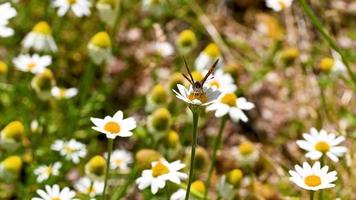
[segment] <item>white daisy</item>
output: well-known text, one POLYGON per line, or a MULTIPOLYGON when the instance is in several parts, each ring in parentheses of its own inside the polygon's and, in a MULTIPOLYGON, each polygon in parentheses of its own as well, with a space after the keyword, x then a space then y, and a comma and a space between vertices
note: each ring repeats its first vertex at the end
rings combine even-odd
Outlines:
POLYGON ((311 167, 307 162, 304 162, 302 167, 298 165, 295 165, 295 171, 290 169, 289 174, 291 175, 290 180, 300 187, 306 190, 310 190, 314 191, 335 187, 335 184, 331 183, 338 179, 337 178, 337 173, 336 171, 328 172, 329 168, 328 166, 323 166, 322 169, 319 162, 313 163, 315 164, 311 167))
MULTIPOLYGON (((132 163, 133 161, 132 155, 130 152, 123 150, 114 150, 111 155, 110 168, 113 169, 119 169, 121 173, 122 172, 127 172, 129 169, 128 165, 132 163)), ((107 158, 107 153, 105 153, 105 158, 107 158)))
POLYGON ((294 0, 266 0, 266 6, 272 9, 277 12, 278 12, 285 9, 286 8, 291 6, 293 1, 294 0))
POLYGON ((221 92, 226 93, 232 93, 236 91, 237 89, 237 87, 231 75, 223 72, 223 70, 219 69, 218 71, 217 69, 212 77, 213 78, 208 79, 207 84, 220 90, 221 92))
POLYGON ((332 49, 333 62, 334 60, 333 65, 333 67, 332 65, 331 71, 336 74, 341 74, 347 72, 347 69, 345 65, 342 60, 341 55, 337 52, 333 50, 332 49))
POLYGON ((60 16, 63 16, 71 9, 74 14, 78 17, 88 16, 90 15, 90 11, 91 3, 89 0, 54 0, 53 2, 53 6, 59 9, 58 10, 57 14, 60 16))
POLYGON ((45 68, 52 64, 52 60, 51 56, 47 55, 45 56, 41 56, 37 54, 32 55, 32 56, 28 54, 22 54, 24 55, 20 55, 12 60, 15 66, 18 70, 26 72, 30 72, 36 74, 43 72, 45 68))
POLYGON ((151 44, 151 50, 156 53, 160 56, 162 57, 166 57, 170 56, 174 54, 174 49, 173 45, 168 42, 153 42, 155 43, 151 44))
POLYGON ((37 23, 33 28, 31 32, 26 35, 22 42, 22 46, 27 50, 32 48, 37 51, 48 51, 55 52, 57 51, 57 47, 54 40, 52 36, 52 31, 50 27, 47 22, 42 21, 42 22, 37 23))
POLYGON ((76 194, 75 191, 70 190, 68 187, 63 188, 63 190, 61 190, 59 186, 56 184, 52 186, 52 187, 48 185, 45 186, 45 190, 39 189, 36 191, 39 196, 40 197, 33 197, 32 200, 73 200, 76 198, 74 198, 76 194))
POLYGON ((214 64, 217 59, 219 59, 217 66, 217 67, 222 66, 223 62, 222 56, 219 47, 214 43, 210 43, 210 44, 205 47, 205 48, 199 55, 195 61, 195 65, 196 69, 202 71, 209 68, 210 66, 214 64))
POLYGON ((242 167, 250 167, 255 165, 259 159, 259 152, 257 148, 256 148, 254 144, 248 141, 243 141, 239 146, 232 149, 232 153, 234 156, 237 162, 242 167))
POLYGON ((13 8, 9 2, 8 2, 0 5, 0 37, 8 37, 13 35, 14 34, 14 30, 11 28, 7 27, 9 20, 17 15, 17 11, 13 8))
POLYGON ((177 84, 178 91, 173 90, 176 95, 176 97, 191 105, 206 106, 215 102, 221 93, 220 91, 211 87, 203 86, 203 93, 198 95, 199 94, 195 94, 192 87, 190 87, 188 91, 183 85, 179 84, 177 84))
POLYGON ((42 165, 38 167, 34 170, 34 174, 38 176, 37 177, 36 181, 39 183, 40 183, 46 180, 51 176, 58 176, 59 174, 59 169, 60 169, 62 165, 60 162, 56 162, 52 165, 42 165))
POLYGON ((111 41, 110 37, 108 33, 103 31, 97 33, 93 36, 88 44, 89 55, 93 62, 98 65, 109 60, 112 56, 111 49, 111 41))
POLYGON ((92 199, 94 197, 102 194, 104 187, 104 182, 100 181, 96 181, 92 182, 88 177, 82 177, 84 178, 80 178, 76 183, 75 181, 74 187, 78 192, 89 195, 92 199))
POLYGON ((52 88, 51 91, 52 96, 58 99, 68 99, 73 97, 77 95, 78 93, 78 89, 76 88, 64 88, 55 86, 55 87, 52 88))
POLYGON ((139 177, 136 181, 140 190, 144 190, 146 188, 150 186, 152 194, 156 194, 157 193, 159 189, 161 189, 165 187, 166 181, 170 181, 174 183, 179 184, 181 183, 181 179, 186 179, 188 176, 184 173, 178 171, 185 167, 185 164, 181 163, 179 160, 171 163, 168 163, 166 160, 162 159, 161 160, 156 162, 152 162, 152 168, 148 170, 144 170, 142 173, 141 177, 139 177))
POLYGON ((67 160, 71 160, 73 163, 78 164, 80 160, 80 158, 84 158, 87 154, 86 146, 82 143, 79 142, 74 139, 68 140, 70 141, 56 140, 53 145, 52 143, 51 149, 59 152, 61 154, 59 155, 65 156, 67 160))
POLYGON ((186 192, 187 191, 183 189, 179 189, 170 196, 170 200, 185 200, 186 192))
POLYGON ((134 133, 130 132, 135 128, 136 128, 136 123, 135 119, 131 117, 124 119, 123 118, 123 112, 121 111, 117 111, 114 115, 113 117, 107 115, 104 119, 94 118, 92 116, 91 121, 93 122, 95 126, 91 128, 97 131, 106 134, 107 138, 114 139, 118 136, 123 137, 130 137, 134 133))
POLYGON ((306 140, 299 140, 297 141, 297 145, 301 148, 309 152, 305 154, 305 156, 313 160, 315 160, 319 159, 324 155, 325 155, 335 162, 338 162, 339 158, 337 157, 341 157, 347 150, 347 148, 343 146, 337 146, 346 139, 342 136, 337 136, 334 134, 329 134, 324 130, 317 131, 315 128, 311 128, 309 133, 304 133, 302 137, 306 140))
POLYGON ((244 114, 243 110, 249 110, 253 108, 254 108, 254 104, 250 102, 249 102, 243 97, 237 98, 237 96, 233 93, 225 93, 221 95, 220 96, 218 100, 219 101, 214 102, 214 103, 207 107, 207 111, 215 111, 215 116, 219 118, 224 116, 228 114, 234 122, 238 122, 240 119, 244 122, 247 122, 248 120, 247 116, 244 114))

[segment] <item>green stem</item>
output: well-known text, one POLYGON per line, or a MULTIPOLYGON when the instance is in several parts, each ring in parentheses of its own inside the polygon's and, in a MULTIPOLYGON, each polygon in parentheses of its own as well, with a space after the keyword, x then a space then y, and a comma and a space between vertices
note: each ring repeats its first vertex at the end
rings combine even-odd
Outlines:
POLYGON ((191 151, 190 169, 189 174, 188 184, 187 186, 185 200, 187 200, 189 199, 190 191, 192 180, 194 176, 195 153, 197 141, 197 128, 199 116, 199 113, 196 111, 192 111, 193 113, 193 137, 191 151))
POLYGON ((106 194, 107 184, 109 176, 110 164, 111 155, 113 147, 113 141, 115 140, 111 139, 108 139, 108 153, 106 168, 105 177, 103 193, 103 199, 106 200, 107 198, 106 194))
POLYGON ((314 13, 313 11, 305 0, 299 0, 300 3, 304 11, 311 21, 311 22, 318 30, 321 34, 324 39, 326 40, 330 47, 339 53, 342 59, 342 60, 346 67, 349 75, 354 84, 356 84, 356 78, 352 71, 348 61, 346 57, 335 41, 328 33, 325 29, 322 24, 314 13))
POLYGON ((206 183, 206 189, 204 195, 204 199, 206 199, 210 185, 212 173, 215 165, 216 159, 217 151, 219 148, 221 143, 223 132, 226 122, 228 118, 227 117, 223 117, 221 121, 221 122, 218 135, 215 139, 215 142, 213 151, 210 165, 209 168, 208 175, 205 185, 206 183))
POLYGON ((92 180, 90 180, 90 186, 88 192, 87 196, 88 194, 88 199, 90 200, 91 199, 90 194, 92 190, 94 185, 94 181, 92 180))
POLYGON ((82 106, 84 105, 84 101, 87 100, 87 95, 90 87, 91 87, 94 77, 95 73, 95 69, 96 65, 94 65, 91 61, 90 64, 85 67, 85 70, 82 81, 81 81, 79 90, 81 95, 80 94, 79 102, 80 100, 80 105, 82 106))
POLYGON ((314 198, 314 191, 310 191, 310 200, 313 200, 314 198))
POLYGON ((138 172, 138 167, 137 169, 136 164, 132 165, 134 166, 130 173, 129 177, 123 186, 122 185, 119 191, 118 189, 118 192, 114 194, 113 198, 111 199, 115 199, 119 200, 123 198, 122 197, 126 194, 127 190, 131 184, 132 184, 135 179, 138 172))
MULTIPOLYGON (((320 159, 321 168, 324 166, 325 162, 324 157, 326 156, 323 155, 320 159)), ((318 196, 318 200, 322 200, 323 198, 323 190, 320 190, 318 196)))
MULTIPOLYGON (((329 114, 328 109, 326 102, 325 93, 325 85, 321 83, 321 80, 318 80, 318 82, 320 93, 320 97, 321 105, 322 109, 320 110, 324 110, 326 118, 330 121, 331 121, 331 118, 329 114)), ((324 121, 322 120, 321 120, 322 122, 324 121)))

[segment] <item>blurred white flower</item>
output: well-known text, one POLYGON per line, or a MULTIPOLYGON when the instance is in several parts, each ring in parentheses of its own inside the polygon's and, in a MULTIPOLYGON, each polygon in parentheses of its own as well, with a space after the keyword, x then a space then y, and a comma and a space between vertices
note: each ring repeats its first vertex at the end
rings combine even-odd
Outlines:
POLYGON ((219 60, 217 66, 218 67, 222 66, 223 62, 222 56, 220 50, 220 48, 214 43, 210 43, 210 44, 205 47, 205 48, 199 55, 195 61, 195 65, 196 69, 200 71, 207 70, 209 67, 215 63, 218 58, 219 60))
POLYGON ((188 176, 184 173, 178 171, 185 167, 185 164, 181 163, 181 161, 180 160, 170 163, 163 159, 160 159, 162 160, 156 162, 152 162, 152 168, 148 170, 144 170, 141 175, 136 181, 140 190, 143 190, 148 187, 151 187, 151 191, 153 195, 157 193, 159 189, 161 189, 165 187, 166 181, 170 181, 177 184, 180 184, 182 179, 186 179, 188 176))
POLYGON ((58 12, 56 13, 60 16, 64 16, 67 13, 70 8, 74 14, 78 17, 88 16, 90 15, 90 11, 91 3, 89 0, 54 0, 53 2, 53 6, 56 8, 58 8, 58 12))
POLYGON ((77 95, 78 93, 78 89, 76 88, 65 88, 54 86, 56 87, 52 87, 51 92, 52 96, 56 98, 57 99, 68 99, 73 97, 77 95))
POLYGON ((74 187, 78 192, 89 195, 92 199, 94 197, 102 194, 104 187, 104 182, 100 181, 96 181, 92 182, 92 181, 90 178, 86 177, 81 177, 76 183, 75 181, 74 187))
POLYGON ((142 4, 143 10, 147 11, 155 15, 160 15, 162 14, 164 10, 162 4, 163 4, 163 0, 142 0, 142 4))
MULTIPOLYGON (((112 152, 110 162, 110 168, 113 169, 119 169, 121 173, 122 172, 127 172, 129 169, 128 165, 132 163, 133 161, 132 155, 129 151, 123 150, 116 150, 112 152)), ((107 154, 106 152, 104 157, 107 159, 107 154)))
POLYGON ((211 87, 203 86, 203 93, 198 95, 199 94, 194 93, 194 92, 191 86, 188 91, 183 85, 179 84, 177 84, 178 91, 173 90, 176 95, 176 97, 185 102, 192 105, 205 106, 206 106, 215 102, 221 93, 219 90, 214 89, 211 87))
POLYGON ((170 200, 184 200, 186 195, 186 190, 182 189, 179 189, 170 196, 170 200))
POLYGON ((62 165, 60 162, 56 162, 52 165, 42 165, 38 167, 34 170, 34 174, 38 176, 37 177, 36 181, 39 183, 40 183, 46 180, 51 176, 58 176, 59 174, 59 169, 60 169, 62 165))
POLYGON ((250 167, 255 165, 259 159, 259 152, 256 148, 254 144, 248 141, 243 141, 237 148, 233 148, 232 151, 238 163, 243 167, 250 167))
POLYGON ((301 148, 309 152, 304 156, 313 160, 321 159, 320 158, 324 155, 325 155, 335 162, 338 162, 340 157, 347 151, 347 148, 343 146, 337 146, 346 139, 342 136, 338 136, 338 137, 334 134, 329 134, 324 130, 320 130, 319 132, 316 128, 311 128, 309 133, 304 133, 303 136, 304 140, 299 140, 297 141, 297 145, 301 148))
POLYGON ((174 54, 174 49, 173 45, 168 42, 153 42, 150 47, 152 51, 156 53, 162 57, 166 57, 170 56, 174 54))
POLYGON ((277 12, 284 10, 286 8, 291 6, 293 1, 294 0, 266 0, 266 6, 272 9, 277 12))
POLYGON ((113 117, 109 116, 107 116, 103 119, 97 118, 93 118, 92 116, 91 120, 94 124, 96 126, 92 127, 92 128, 97 131, 106 134, 107 138, 114 139, 118 136, 123 137, 130 137, 134 133, 130 132, 135 128, 136 128, 136 123, 135 119, 131 117, 124 119, 123 116, 123 112, 121 111, 117 111, 114 115, 113 117))
POLYGON ((75 191, 70 190, 68 187, 63 188, 63 190, 60 189, 59 185, 56 184, 52 186, 52 187, 48 185, 45 186, 45 190, 39 189, 36 191, 39 196, 40 197, 33 197, 32 200, 73 200, 76 198, 74 198, 76 194, 75 191))
POLYGON ((226 73, 221 69, 217 70, 216 70, 212 77, 208 79, 206 84, 211 85, 209 86, 214 87, 224 93, 232 93, 236 91, 237 89, 237 87, 231 75, 226 73))
POLYGON ((41 56, 37 54, 33 54, 32 56, 28 54, 23 54, 13 59, 13 62, 16 68, 21 71, 26 72, 30 72, 35 74, 42 73, 46 67, 47 67, 52 64, 52 60, 51 56, 47 55, 45 56, 41 56))
POLYGON ((339 73, 341 74, 346 72, 347 70, 345 65, 342 60, 341 55, 337 52, 333 50, 332 49, 333 62, 334 60, 333 65, 331 69, 332 72, 337 74, 339 73))
POLYGON ((233 121, 237 123, 240 119, 244 122, 247 122, 248 120, 247 116, 244 114, 243 110, 250 110, 254 108, 254 104, 250 102, 249 102, 243 97, 237 98, 237 96, 233 93, 224 93, 219 97, 218 101, 215 102, 207 107, 206 111, 215 111, 215 116, 219 118, 224 116, 228 114, 233 121))
POLYGON ((335 184, 331 183, 337 180, 337 173, 336 171, 328 172, 329 168, 328 166, 322 166, 322 169, 320 163, 321 162, 317 162, 312 166, 311 166, 306 162, 304 162, 302 167, 298 165, 295 165, 295 170, 290 170, 289 173, 291 175, 290 180, 300 187, 306 190, 310 190, 314 191, 335 187, 335 184))
POLYGON ((89 55, 93 62, 98 65, 103 63, 107 61, 111 56, 111 40, 109 34, 106 32, 99 32, 93 36, 88 44, 89 55))
POLYGON ((1 4, 0 5, 0 37, 8 37, 13 35, 14 34, 14 30, 11 28, 7 27, 9 20, 17 15, 17 11, 13 8, 9 2, 1 4))
POLYGON ((22 45, 24 49, 28 50, 32 48, 37 51, 48 51, 55 52, 58 50, 54 40, 52 36, 52 31, 50 27, 47 22, 43 21, 41 21, 34 26, 31 32, 26 35, 22 42, 22 45))
POLYGON ((80 160, 80 158, 84 158, 87 154, 86 146, 82 143, 79 142, 74 139, 68 140, 70 141, 56 140, 53 145, 52 143, 51 149, 55 151, 57 151, 68 160, 71 160, 73 163, 78 164, 80 160))
POLYGON ((116 11, 116 0, 99 0, 96 4, 96 9, 98 10, 99 16, 102 22, 106 23, 111 26, 113 26, 115 22, 117 12, 116 11))

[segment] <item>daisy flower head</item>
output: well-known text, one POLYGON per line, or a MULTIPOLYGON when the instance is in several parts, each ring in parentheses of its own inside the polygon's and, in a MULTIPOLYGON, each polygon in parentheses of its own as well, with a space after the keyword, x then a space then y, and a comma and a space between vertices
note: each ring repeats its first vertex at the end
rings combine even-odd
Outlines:
POLYGON ((131 117, 124 119, 123 117, 123 113, 122 111, 118 111, 111 117, 112 116, 107 116, 103 119, 97 118, 93 118, 92 116, 91 120, 95 126, 91 128, 97 131, 106 134, 107 138, 111 139, 115 139, 117 136, 124 137, 130 137, 134 133, 130 132, 135 128, 136 128, 136 123, 135 118, 131 117))
MULTIPOLYGON (((131 152, 124 150, 116 150, 112 152, 110 162, 110 168, 114 170, 117 169, 121 172, 128 172, 129 168, 129 165, 133 163, 133 158, 131 152)), ((107 153, 105 153, 105 157, 107 160, 107 153)))
POLYGON ((0 164, 0 176, 2 179, 11 181, 17 179, 20 174, 23 164, 23 163, 22 159, 18 156, 10 156, 1 161, 0 164))
POLYGON ((252 143, 248 141, 243 141, 238 147, 233 149, 233 156, 234 154, 237 161, 241 166, 242 167, 250 167, 255 165, 259 159, 259 152, 255 145, 252 143))
POLYGON ((316 162, 313 166, 310 166, 307 162, 303 162, 303 166, 295 165, 295 170, 290 170, 289 173, 291 175, 290 180, 296 184, 298 186, 306 190, 316 191, 318 190, 330 188, 335 187, 334 181, 337 180, 337 173, 336 171, 328 172, 329 168, 330 167, 326 166, 321 167, 320 162, 316 162))
POLYGON ((43 72, 46 68, 47 67, 52 64, 52 59, 50 55, 41 56, 37 54, 30 55, 28 54, 22 54, 12 60, 16 68, 21 71, 26 72, 30 72, 34 74, 38 74, 43 72))
POLYGON ((320 158, 325 155, 331 159, 332 161, 336 162, 340 161, 338 157, 344 156, 342 155, 346 153, 347 149, 347 148, 343 146, 339 146, 339 144, 345 140, 345 137, 341 136, 336 136, 335 134, 331 133, 330 134, 323 130, 318 131, 318 130, 314 128, 310 128, 310 133, 304 133, 303 136, 304 140, 299 140, 297 141, 297 145, 301 148, 309 152, 304 156, 313 160, 321 159, 320 158))
POLYGON ((195 34, 192 30, 188 29, 187 29, 185 30, 184 30, 180 33, 179 34, 176 40, 176 44, 179 49, 182 53, 188 53, 194 48, 197 46, 197 39, 195 34))
POLYGON ((56 98, 57 99, 68 99, 73 97, 77 95, 78 93, 78 89, 76 88, 66 88, 54 86, 53 88, 52 86, 51 92, 52 96, 56 98))
POLYGON ((91 3, 89 0, 54 0, 53 2, 53 6, 56 8, 58 8, 57 14, 60 16, 64 16, 68 11, 68 10, 72 10, 73 13, 78 17, 88 16, 90 15, 90 11, 91 3))
POLYGON ((214 75, 210 78, 208 78, 207 83, 209 86, 214 87, 224 93, 232 93, 236 91, 237 89, 237 87, 231 75, 227 73, 223 73, 225 72, 221 69, 219 69, 215 71, 214 75))
POLYGON ((272 9, 277 12, 281 11, 292 5, 293 0, 266 0, 266 6, 272 9))
POLYGON ((34 174, 38 176, 37 177, 36 181, 39 183, 40 183, 48 179, 49 177, 54 176, 58 176, 60 172, 59 171, 59 170, 62 166, 63 165, 59 162, 55 162, 54 164, 50 165, 42 165, 38 167, 34 170, 34 174))
POLYGON ((14 34, 14 30, 11 28, 7 27, 9 20, 17 15, 17 11, 13 8, 9 2, 1 4, 0 5, 0 37, 8 37, 13 35, 14 34))
POLYGON ((36 191, 39 197, 33 197, 32 200, 73 200, 76 198, 74 198, 76 194, 75 191, 70 190, 68 187, 66 187, 61 190, 59 186, 59 185, 56 184, 52 186, 47 185, 45 186, 45 190, 39 189, 36 191))
POLYGON ((342 74, 346 72, 347 70, 345 65, 343 62, 340 54, 333 50, 332 53, 332 58, 330 57, 324 57, 324 58, 320 60, 319 65, 320 70, 323 72, 337 74, 342 74))
POLYGON ((0 144, 2 148, 9 150, 13 150, 21 146, 22 142, 25 137, 25 128, 22 122, 18 121, 13 121, 9 123, 0 131, 0 144))
POLYGON ((112 45, 110 37, 108 33, 103 31, 95 34, 91 39, 88 45, 89 55, 93 62, 98 65, 101 64, 106 61, 111 57, 111 45, 112 45))
POLYGON ((148 187, 151 187, 151 191, 153 195, 157 193, 159 189, 161 189, 165 187, 166 181, 170 181, 177 184, 180 184, 182 179, 186 179, 188 176, 185 174, 178 171, 185 167, 185 164, 181 163, 181 161, 180 160, 170 163, 163 159, 161 159, 161 160, 153 162, 152 161, 152 165, 151 169, 144 170, 141 175, 142 176, 135 180, 140 190, 143 190, 148 187))
POLYGON ((96 4, 96 8, 98 11, 100 19, 105 23, 109 24, 110 26, 114 25, 116 13, 116 0, 99 0, 96 4))
POLYGON ((93 198, 102 194, 104 187, 104 182, 100 181, 96 181, 92 182, 92 180, 87 177, 81 177, 76 183, 75 181, 74 187, 77 191, 83 194, 86 194, 93 198))
POLYGON ((31 32, 26 35, 22 42, 22 45, 24 49, 28 50, 32 48, 36 51, 42 51, 47 52, 45 51, 55 52, 58 50, 54 40, 52 36, 52 32, 51 28, 46 21, 41 21, 34 26, 31 32))
POLYGON ((206 106, 211 104, 215 102, 221 93, 220 91, 211 87, 207 86, 203 86, 202 91, 198 93, 194 91, 192 86, 191 85, 189 89, 186 89, 183 85, 179 84, 177 84, 178 91, 174 90, 173 90, 176 95, 177 98, 185 102, 189 105, 194 107, 197 106, 206 106))
POLYGON ((64 157, 68 160, 70 160, 74 163, 77 164, 79 163, 81 158, 84 158, 87 154, 87 152, 85 144, 82 143, 75 140, 75 139, 68 140, 70 141, 57 140, 52 144, 51 149, 59 152, 61 156, 66 156, 64 157))
POLYGON ((215 43, 210 43, 210 44, 205 47, 205 48, 199 55, 195 61, 195 65, 196 69, 201 71, 206 69, 212 65, 218 58, 219 60, 219 61, 217 65, 220 66, 223 64, 223 61, 220 49, 215 43))
POLYGON ((231 119, 235 122, 237 122, 240 120, 244 122, 246 122, 249 120, 243 111, 246 110, 250 110, 254 108, 254 104, 250 102, 249 102, 243 97, 239 97, 239 98, 233 93, 225 93, 221 94, 217 101, 207 107, 207 111, 215 111, 215 116, 219 118, 225 116, 225 115, 229 115, 231 119))
POLYGON ((157 41, 158 42, 153 42, 150 47, 151 51, 152 51, 158 55, 164 58, 165 57, 167 57, 173 55, 175 50, 174 49, 173 45, 171 43, 164 41, 163 42, 157 41))

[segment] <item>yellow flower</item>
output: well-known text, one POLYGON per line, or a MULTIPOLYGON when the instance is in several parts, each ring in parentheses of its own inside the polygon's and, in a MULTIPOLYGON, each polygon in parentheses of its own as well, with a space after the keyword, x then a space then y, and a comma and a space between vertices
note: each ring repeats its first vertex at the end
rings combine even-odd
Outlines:
POLYGON ((32 31, 36 33, 39 33, 45 35, 51 35, 52 31, 50 27, 47 22, 43 21, 42 21, 38 23, 34 26, 32 31))
POLYGON ((152 101, 156 104, 162 104, 167 102, 168 96, 168 95, 164 88, 161 84, 156 84, 151 91, 149 95, 150 96, 152 101))
POLYGON ((321 59, 319 65, 319 66, 321 70, 322 71, 327 73, 330 72, 334 64, 334 60, 333 59, 329 57, 324 57, 326 58, 321 59))
POLYGON ((151 115, 149 118, 149 125, 153 130, 161 132, 163 131, 167 131, 170 127, 171 125, 172 117, 169 111, 165 108, 160 108, 155 111, 151 115))
POLYGON ((177 132, 172 130, 167 132, 164 139, 165 143, 168 147, 176 147, 180 142, 180 138, 177 132))
POLYGON ((177 46, 183 49, 185 48, 189 48, 190 49, 196 46, 197 44, 197 39, 193 31, 189 29, 185 29, 187 30, 182 31, 179 35, 176 42, 177 46))
POLYGON ((102 177, 105 173, 106 167, 106 160, 102 157, 103 156, 97 155, 93 157, 92 157, 86 165, 85 168, 86 173, 90 176, 97 178, 98 178, 102 177))
POLYGON ((284 49, 281 54, 281 58, 289 64, 294 61, 294 60, 298 58, 299 54, 300 54, 298 49, 293 47, 289 47, 291 48, 284 49))
POLYGON ((155 161, 157 161, 161 159, 161 155, 158 151, 150 149, 142 149, 138 151, 135 156, 137 165, 139 169, 146 169, 151 168, 151 163, 155 161))
POLYGON ((14 122, 10 122, 1 132, 1 138, 14 140, 16 142, 21 142, 24 137, 25 133, 25 130, 23 124, 19 121, 12 121, 14 122))
POLYGON ((221 53, 219 48, 215 43, 211 43, 204 49, 204 53, 208 55, 209 57, 214 58, 219 57, 221 53))
POLYGON ((47 69, 44 70, 44 71, 38 74, 32 79, 31 84, 32 88, 41 95, 41 98, 46 98, 51 96, 50 93, 50 92, 52 88, 55 84, 55 81, 54 76, 51 70, 47 69))
POLYGON ((205 185, 202 181, 198 180, 194 181, 191 185, 192 189, 202 194, 204 194, 206 189, 205 186, 205 185))
POLYGON ((6 63, 0 60, 0 76, 2 74, 6 74, 8 70, 8 67, 6 63))
POLYGON ((235 170, 231 170, 227 175, 226 177, 227 182, 236 187, 239 185, 243 177, 243 174, 241 170, 239 169, 233 169, 235 170))
POLYGON ((254 147, 253 144, 247 141, 246 142, 242 142, 239 146, 239 148, 241 155, 245 155, 246 156, 250 154, 254 151, 254 147))
POLYGON ((1 164, 2 168, 7 171, 10 172, 18 174, 20 171, 22 167, 22 161, 20 157, 18 156, 10 156, 1 162, 1 164))

